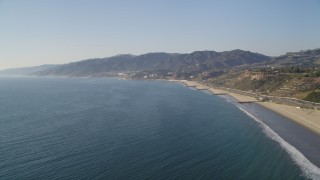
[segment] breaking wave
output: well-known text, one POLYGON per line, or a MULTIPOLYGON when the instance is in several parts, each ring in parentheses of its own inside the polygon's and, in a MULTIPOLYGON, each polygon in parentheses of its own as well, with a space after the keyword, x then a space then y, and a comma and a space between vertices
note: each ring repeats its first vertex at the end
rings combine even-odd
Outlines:
POLYGON ((282 138, 274 131, 267 125, 264 123, 259 119, 244 109, 242 108, 240 104, 236 104, 237 107, 247 115, 258 123, 262 127, 264 132, 267 136, 268 137, 275 141, 279 143, 282 148, 288 153, 293 160, 299 167, 307 178, 316 179, 316 180, 320 179, 320 168, 315 165, 308 160, 302 153, 282 138))

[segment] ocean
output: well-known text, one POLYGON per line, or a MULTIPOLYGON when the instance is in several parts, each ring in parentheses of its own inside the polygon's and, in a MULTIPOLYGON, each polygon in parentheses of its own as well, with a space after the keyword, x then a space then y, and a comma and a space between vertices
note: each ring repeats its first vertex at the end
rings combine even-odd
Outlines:
MULTIPOLYGON (((317 159, 309 161, 319 151, 307 148, 305 157, 298 149, 299 142, 293 134, 287 133, 286 127, 297 130, 301 126, 287 125, 289 121, 265 109, 255 105, 242 105, 235 102, 228 96, 215 96, 208 93, 185 87, 179 84, 162 81, 139 81, 119 80, 115 78, 50 78, 28 77, 0 77, 0 179, 163 179, 315 179, 319 178, 319 169, 316 165, 317 159)), ((316 141, 318 137, 311 133, 308 137, 316 141)))

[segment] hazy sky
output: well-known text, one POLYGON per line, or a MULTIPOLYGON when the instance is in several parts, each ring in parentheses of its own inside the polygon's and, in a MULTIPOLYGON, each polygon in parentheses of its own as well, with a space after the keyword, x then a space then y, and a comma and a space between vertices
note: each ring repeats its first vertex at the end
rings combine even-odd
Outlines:
POLYGON ((118 54, 140 54, 148 52, 176 52, 181 53, 199 50, 207 50, 224 51, 236 49, 248 50, 273 56, 283 54, 289 51, 298 51, 304 49, 320 48, 320 0, 100 0, 0 0, 0 69, 11 67, 30 66, 44 64, 57 64, 97 57, 106 57, 118 54))

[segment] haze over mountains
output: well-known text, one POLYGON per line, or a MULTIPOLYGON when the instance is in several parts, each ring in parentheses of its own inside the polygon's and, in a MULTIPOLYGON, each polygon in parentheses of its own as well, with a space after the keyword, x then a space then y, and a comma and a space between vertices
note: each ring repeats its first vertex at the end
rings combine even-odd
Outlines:
POLYGON ((41 65, 39 66, 27 67, 17 68, 13 68, 2 70, 1 69, 0 74, 11 75, 31 75, 37 72, 39 72, 55 67, 60 65, 41 65))
POLYGON ((316 49, 314 50, 303 51, 292 53, 288 53, 284 55, 276 57, 270 57, 262 54, 250 52, 251 51, 236 50, 220 52, 210 51, 196 51, 189 54, 167 53, 151 53, 135 56, 126 54, 103 58, 90 59, 59 65, 45 65, 34 67, 7 69, 0 71, 0 74, 40 75, 47 76, 91 76, 103 74, 122 72, 128 72, 148 70, 158 70, 183 71, 204 71, 216 68, 230 68, 243 65, 251 65, 255 64, 262 65, 271 64, 275 65, 298 66, 319 66, 320 62, 320 49, 316 49))

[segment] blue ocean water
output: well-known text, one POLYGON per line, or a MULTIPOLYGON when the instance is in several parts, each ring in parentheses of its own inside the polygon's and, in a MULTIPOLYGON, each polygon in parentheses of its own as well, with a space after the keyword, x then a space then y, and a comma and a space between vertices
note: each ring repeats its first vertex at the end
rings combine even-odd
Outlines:
POLYGON ((178 84, 159 81, 134 81, 118 80, 114 78, 43 78, 21 77, 0 77, 0 179, 303 179, 312 178, 279 142, 267 135, 261 124, 254 120, 247 113, 223 98, 187 88, 178 84))

